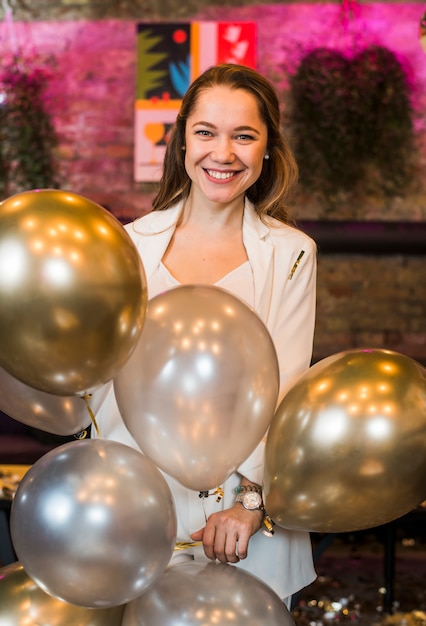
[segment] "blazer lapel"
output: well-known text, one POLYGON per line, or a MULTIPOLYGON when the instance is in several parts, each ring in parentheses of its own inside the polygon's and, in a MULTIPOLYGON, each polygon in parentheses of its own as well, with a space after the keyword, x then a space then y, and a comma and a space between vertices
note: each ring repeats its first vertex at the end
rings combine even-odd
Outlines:
POLYGON ((169 244, 175 230, 176 224, 180 216, 182 208, 182 203, 180 203, 169 209, 162 211, 154 211, 128 225, 127 228, 141 256, 147 281, 149 281, 160 263, 169 244))
POLYGON ((251 204, 246 201, 243 223, 243 239, 252 269, 254 280, 254 308, 256 312, 266 325, 269 315, 272 297, 273 281, 273 254, 274 250, 272 242, 269 236, 269 227, 262 222, 260 220, 251 204))

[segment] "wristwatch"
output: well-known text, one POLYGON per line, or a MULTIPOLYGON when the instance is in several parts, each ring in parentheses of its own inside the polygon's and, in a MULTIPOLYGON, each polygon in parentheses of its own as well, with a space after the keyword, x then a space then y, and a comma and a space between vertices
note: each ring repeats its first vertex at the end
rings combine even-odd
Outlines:
POLYGON ((244 507, 245 509, 250 510, 259 510, 263 509, 263 504, 262 497, 260 493, 256 491, 246 491, 237 495, 236 502, 240 502, 244 507))
POLYGON ((263 513, 263 526, 262 533, 268 537, 273 537, 274 533, 274 528, 275 523, 266 511, 263 503, 261 487, 254 485, 240 485, 233 490, 236 495, 235 501, 241 503, 246 510, 261 510, 263 513))

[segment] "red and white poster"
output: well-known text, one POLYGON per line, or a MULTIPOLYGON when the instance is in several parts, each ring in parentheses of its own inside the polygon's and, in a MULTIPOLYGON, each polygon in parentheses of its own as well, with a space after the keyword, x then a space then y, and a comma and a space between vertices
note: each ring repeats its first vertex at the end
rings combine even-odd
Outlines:
POLYGON ((256 24, 252 22, 192 22, 188 23, 140 23, 137 27, 137 65, 135 115, 135 158, 134 177, 136 182, 155 182, 160 179, 163 158, 170 130, 175 120, 183 96, 192 81, 207 68, 220 63, 236 63, 256 68, 256 24))

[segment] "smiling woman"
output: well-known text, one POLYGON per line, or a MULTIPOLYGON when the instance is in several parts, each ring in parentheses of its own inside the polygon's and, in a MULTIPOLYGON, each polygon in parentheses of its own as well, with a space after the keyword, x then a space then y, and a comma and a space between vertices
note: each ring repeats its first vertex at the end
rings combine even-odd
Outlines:
POLYGON ((206 206, 210 200, 217 206, 223 205, 234 214, 233 206, 243 207, 245 193, 260 176, 267 151, 267 128, 261 117, 255 97, 241 89, 232 89, 226 86, 217 86, 200 93, 196 106, 187 121, 185 143, 186 141, 185 164, 186 170, 192 181, 190 200, 191 205, 202 201, 206 206))
POLYGON ((259 176, 246 191, 247 198, 256 205, 256 211, 260 216, 268 214, 284 222, 289 222, 288 207, 288 195, 297 179, 298 170, 295 160, 286 140, 281 133, 281 122, 280 109, 277 95, 272 85, 257 72, 246 67, 225 64, 211 68, 195 80, 189 88, 183 100, 169 143, 163 170, 163 174, 159 192, 152 205, 155 210, 167 209, 181 199, 187 199, 191 190, 191 175, 187 172, 185 149, 190 120, 206 122, 211 125, 206 129, 199 129, 210 132, 215 120, 197 117, 197 110, 216 93, 220 93, 223 99, 220 103, 223 114, 222 119, 228 123, 231 117, 231 109, 236 119, 233 131, 243 141, 250 141, 249 137, 256 129, 261 141, 260 133, 266 129, 267 135, 267 143, 258 165, 262 165, 259 176), (250 108, 244 108, 250 100, 250 108))
MULTIPOLYGON (((287 196, 297 177, 297 166, 280 129, 280 110, 277 95, 270 83, 256 71, 240 65, 220 65, 211 68, 195 80, 186 93, 166 150, 160 190, 153 203, 153 211, 126 227, 141 254, 146 274, 151 307, 156 296, 185 285, 212 286, 232 293, 259 316, 268 330, 278 357, 280 398, 294 378, 309 367, 312 351, 316 293, 316 247, 312 239, 289 224, 287 196)), ((264 534, 264 523, 268 518, 261 501, 253 510, 235 495, 250 489, 262 493, 264 444, 256 436, 257 448, 213 490, 200 492, 183 484, 176 475, 164 474, 174 496, 178 514, 177 543, 186 547, 172 558, 173 564, 191 559, 202 561, 207 559, 236 564, 261 578, 289 603, 291 595, 315 579, 309 534, 281 529, 264 534)), ((214 407, 232 399, 228 417, 230 434, 226 443, 236 449, 253 436, 247 411, 243 411, 244 427, 238 427, 238 414, 245 396, 255 405, 254 390, 232 366, 232 372, 212 397, 201 393, 190 403, 197 420, 195 429, 200 438, 210 441, 209 428, 202 416, 204 410, 211 416, 214 407)), ((96 416, 104 437, 137 447, 120 414, 113 388, 96 416)), ((187 443, 180 428, 170 439, 172 449, 178 452, 182 469, 198 478, 197 465, 184 450, 187 443)), ((182 388, 176 382, 181 372, 176 371, 165 391, 152 398, 153 402, 183 404, 182 388)), ((212 457, 204 459, 198 446, 196 462, 212 468, 208 478, 215 475, 223 450, 216 445, 212 457)), ((263 361, 259 341, 256 354, 247 358, 247 364, 255 366, 263 361)), ((214 322, 220 339, 226 329, 226 320, 216 315, 214 322)), ((184 308, 186 320, 195 313, 196 304, 193 298, 184 308)), ((164 435, 164 428, 157 424, 157 431, 150 435, 153 445, 164 435)), ((248 325, 243 314, 238 314, 235 323, 249 333, 248 325)), ((177 309, 172 307, 172 329, 181 325, 177 309)), ((206 319, 196 316, 197 347, 203 343, 197 325, 206 319)), ((162 376, 168 363, 157 361, 158 380, 162 376)), ((174 351, 165 338, 164 355, 174 351)), ((215 349, 223 356, 219 341, 215 341, 215 349)), ((144 341, 154 341, 147 331, 144 341)), ((220 371, 230 367, 229 358, 220 371)), ((152 411, 151 423, 159 416, 152 411)))

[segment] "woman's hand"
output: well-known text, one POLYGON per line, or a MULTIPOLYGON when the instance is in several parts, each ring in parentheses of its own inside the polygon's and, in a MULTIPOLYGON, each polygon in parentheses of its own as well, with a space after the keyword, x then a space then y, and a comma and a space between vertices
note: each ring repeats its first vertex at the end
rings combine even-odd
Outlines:
POLYGON ((190 536, 193 541, 202 541, 205 554, 211 560, 218 560, 222 563, 236 563, 247 557, 249 540, 251 536, 257 532, 261 526, 263 521, 263 511, 258 509, 254 510, 247 510, 240 503, 236 503, 233 507, 213 514, 209 517, 205 527, 197 531, 190 536))

